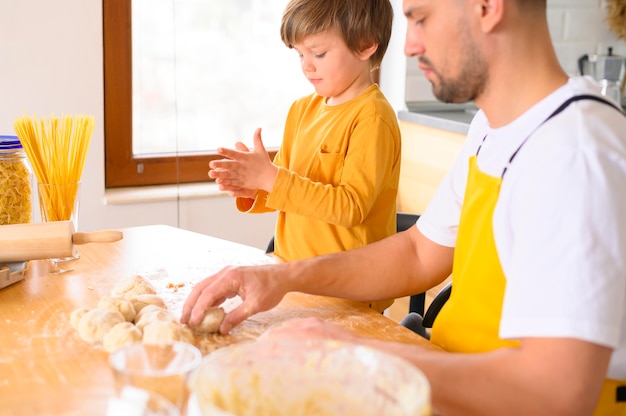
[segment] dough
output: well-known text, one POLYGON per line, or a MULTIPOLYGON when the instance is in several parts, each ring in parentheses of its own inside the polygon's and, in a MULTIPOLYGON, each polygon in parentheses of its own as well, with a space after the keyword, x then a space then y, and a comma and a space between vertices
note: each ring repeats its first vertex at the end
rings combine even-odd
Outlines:
POLYGON ((113 327, 119 323, 126 322, 123 316, 120 312, 112 311, 108 309, 96 308, 97 309, 92 309, 82 315, 78 323, 77 330, 81 338, 86 341, 92 343, 102 342, 104 337, 113 327))
POLYGON ((73 311, 70 315, 70 323, 73 329, 77 330, 78 328, 78 324, 83 315, 89 311, 90 311, 90 308, 78 308, 73 311))
POLYGON ((125 345, 140 341, 142 340, 142 332, 130 322, 122 322, 112 327, 110 331, 105 334, 102 341, 105 351, 112 352, 125 345))
POLYGON ((134 320, 135 324, 140 320, 142 316, 158 310, 167 310, 167 308, 165 308, 155 305, 146 305, 139 311, 137 313, 134 320))
POLYGON ((152 284, 145 278, 139 275, 133 275, 117 282, 111 293, 112 297, 117 297, 125 299, 129 299, 135 296, 143 294, 157 294, 156 290, 152 284))
POLYGON ((131 322, 135 319, 136 311, 133 305, 130 300, 115 297, 107 296, 103 296, 98 303, 97 308, 108 309, 114 311, 120 312, 124 317, 127 322, 131 322))
POLYGON ((215 333, 219 331, 219 327, 225 315, 224 309, 220 307, 214 307, 208 309, 205 313, 203 320, 198 324, 190 328, 199 333, 215 333))
POLYGON ((165 309, 154 307, 156 309, 145 312, 147 308, 144 308, 139 318, 135 323, 136 327, 137 326, 142 332, 146 326, 157 321, 170 322, 177 322, 177 319, 170 312, 165 309))
POLYGON ((143 336, 143 343, 153 343, 165 341, 179 341, 194 344, 194 337, 192 332, 189 328, 184 326, 177 322, 157 321, 149 324, 144 327, 143 336))
POLYGON ((142 294, 133 297, 129 299, 133 305, 135 309, 136 313, 138 313, 145 307, 149 305, 154 305, 162 308, 167 310, 167 307, 163 299, 159 296, 155 294, 142 294))

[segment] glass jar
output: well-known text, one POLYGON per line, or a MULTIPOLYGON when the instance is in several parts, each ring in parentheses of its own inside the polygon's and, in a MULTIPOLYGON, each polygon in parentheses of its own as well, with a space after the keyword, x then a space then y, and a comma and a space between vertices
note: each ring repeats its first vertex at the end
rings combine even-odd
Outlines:
POLYGON ((31 171, 26 154, 17 136, 10 136, 2 135, 0 138, 0 225, 26 223, 30 223, 32 218, 32 202, 31 171))

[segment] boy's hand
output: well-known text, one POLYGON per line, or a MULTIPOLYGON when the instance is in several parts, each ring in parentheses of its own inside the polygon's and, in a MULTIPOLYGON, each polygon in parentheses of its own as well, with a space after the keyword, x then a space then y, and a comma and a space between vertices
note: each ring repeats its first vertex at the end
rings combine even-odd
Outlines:
POLYGON ((270 193, 274 184, 278 169, 272 162, 262 142, 261 129, 257 128, 254 135, 254 148, 251 152, 241 141, 235 144, 236 149, 217 148, 217 153, 225 157, 225 159, 210 161, 209 177, 214 178, 219 185, 221 190, 231 192, 233 196, 253 197, 252 191, 256 195, 256 190, 262 189, 270 193))

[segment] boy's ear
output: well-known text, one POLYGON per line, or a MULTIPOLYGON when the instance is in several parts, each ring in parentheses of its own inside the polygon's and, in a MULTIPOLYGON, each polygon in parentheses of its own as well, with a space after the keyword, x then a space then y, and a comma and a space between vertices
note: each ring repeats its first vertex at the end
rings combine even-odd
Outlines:
POLYGON ((373 43, 373 44, 363 49, 358 55, 359 59, 363 60, 364 61, 369 59, 376 51, 378 47, 378 43, 373 43))

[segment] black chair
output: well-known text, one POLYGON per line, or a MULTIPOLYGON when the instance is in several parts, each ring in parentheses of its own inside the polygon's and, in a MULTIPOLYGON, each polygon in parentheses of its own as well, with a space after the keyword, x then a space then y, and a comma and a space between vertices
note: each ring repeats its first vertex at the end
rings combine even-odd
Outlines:
POLYGON ((431 303, 423 318, 422 325, 426 328, 432 328, 435 319, 441 309, 450 297, 452 289, 452 282, 448 282, 437 294, 431 303))
MULTIPOLYGON (((410 296, 409 309, 408 314, 400 323, 410 329, 428 339, 431 337, 427 328, 431 328, 437 315, 450 296, 452 288, 452 283, 450 282, 443 287, 430 304, 428 310, 425 311, 425 293, 421 293, 410 296)), ((417 214, 398 213, 397 230, 399 232, 407 229, 414 225, 419 217, 417 214)))
MULTIPOLYGON (((402 212, 397 212, 397 232, 405 231, 415 224, 419 218, 419 214, 414 214, 402 212)), ((425 293, 421 293, 410 296, 409 309, 409 313, 414 312, 424 316, 425 302, 425 293)))
POLYGON ((266 253, 273 253, 274 251, 274 237, 272 236, 270 240, 266 249, 266 253))
POLYGON ((399 323, 404 326, 427 339, 430 339, 430 333, 429 329, 433 326, 435 319, 443 306, 449 298, 452 290, 452 282, 450 282, 445 286, 443 287, 433 300, 429 307, 424 315, 414 312, 409 312, 399 323))
MULTIPOLYGON (((431 328, 437 315, 450 296, 452 288, 452 283, 450 282, 440 290, 429 306, 428 310, 425 311, 425 293, 417 294, 410 296, 409 313, 418 313, 422 318, 422 325, 426 328, 431 328)), ((419 215, 406 213, 397 213, 397 232, 403 231, 410 228, 419 219, 419 215)))

